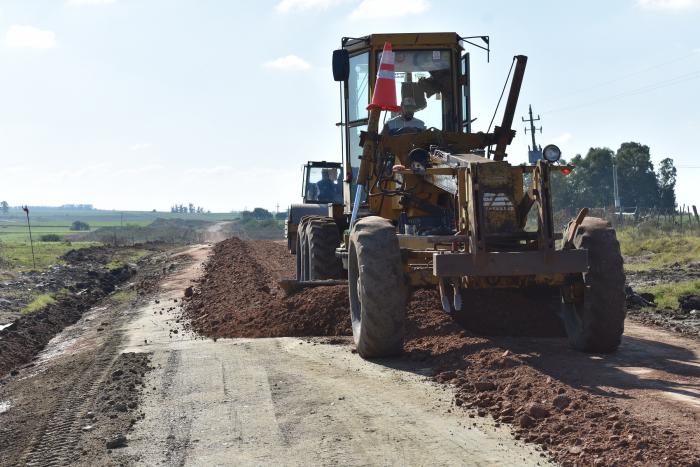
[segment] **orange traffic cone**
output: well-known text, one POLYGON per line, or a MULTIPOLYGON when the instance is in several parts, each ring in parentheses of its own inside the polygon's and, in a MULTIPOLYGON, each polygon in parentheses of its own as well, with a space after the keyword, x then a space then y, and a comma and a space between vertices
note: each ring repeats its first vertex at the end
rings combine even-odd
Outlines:
POLYGON ((394 52, 393 54, 391 43, 385 42, 372 98, 372 103, 368 106, 368 110, 375 109, 398 112, 401 108, 397 105, 395 79, 395 73, 394 52))

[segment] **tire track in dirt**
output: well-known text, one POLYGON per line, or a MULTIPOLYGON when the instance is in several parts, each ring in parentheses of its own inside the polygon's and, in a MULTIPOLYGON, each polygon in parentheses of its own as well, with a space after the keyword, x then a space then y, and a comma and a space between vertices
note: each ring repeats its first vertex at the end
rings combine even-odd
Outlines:
POLYGON ((116 358, 115 353, 107 349, 115 349, 121 339, 121 334, 113 334, 97 354, 97 358, 78 375, 71 384, 71 389, 51 415, 41 433, 24 457, 24 462, 28 465, 40 465, 57 466, 70 464, 77 458, 75 447, 79 441, 85 416, 97 397, 101 384, 116 358))
MULTIPOLYGON (((169 418, 176 421, 170 425, 166 441, 166 452, 165 459, 166 465, 173 466, 184 466, 187 459, 188 448, 191 443, 192 417, 192 411, 182 412, 178 410, 169 410, 169 418)), ((173 350, 169 355, 164 371, 161 387, 161 400, 166 401, 172 400, 176 396, 174 385, 174 381, 178 372, 179 368, 182 364, 181 351, 177 350, 173 350)))

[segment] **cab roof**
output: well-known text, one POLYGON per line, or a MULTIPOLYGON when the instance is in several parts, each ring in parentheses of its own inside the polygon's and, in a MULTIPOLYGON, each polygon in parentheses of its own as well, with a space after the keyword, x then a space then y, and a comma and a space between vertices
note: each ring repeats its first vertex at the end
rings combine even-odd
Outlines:
POLYGON ((351 51, 362 49, 369 47, 374 48, 382 48, 385 42, 390 42, 393 48, 433 47, 436 48, 456 48, 460 50, 464 49, 462 39, 460 35, 454 32, 430 32, 428 33, 378 33, 358 38, 352 38, 344 37, 342 40, 342 47, 351 51))

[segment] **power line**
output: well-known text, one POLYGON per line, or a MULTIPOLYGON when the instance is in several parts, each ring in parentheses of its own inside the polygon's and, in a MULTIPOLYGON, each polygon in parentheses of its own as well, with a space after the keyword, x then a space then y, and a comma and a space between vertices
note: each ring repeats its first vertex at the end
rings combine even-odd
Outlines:
POLYGON ((542 113, 552 113, 576 109, 593 105, 603 102, 606 102, 633 95, 641 94, 684 82, 692 80, 700 77, 700 69, 692 72, 681 75, 668 79, 649 84, 633 90, 623 92, 581 104, 557 108, 545 111, 542 113))
POLYGON ((611 84, 615 83, 640 74, 671 64, 679 62, 691 57, 700 57, 700 53, 694 51, 690 53, 680 57, 652 65, 620 76, 615 78, 600 82, 584 88, 579 89, 555 98, 549 101, 549 103, 556 102, 587 91, 611 84))

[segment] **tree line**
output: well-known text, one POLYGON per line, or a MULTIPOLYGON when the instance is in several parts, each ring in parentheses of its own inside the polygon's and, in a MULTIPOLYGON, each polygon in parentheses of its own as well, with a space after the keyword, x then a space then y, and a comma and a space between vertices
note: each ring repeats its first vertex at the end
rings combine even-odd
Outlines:
POLYGON ((666 210, 671 211, 676 207, 675 189, 677 172, 672 158, 668 157, 661 160, 656 171, 652 162, 649 147, 635 142, 627 142, 622 144, 616 152, 606 147, 591 147, 585 156, 577 155, 568 162, 575 167, 570 174, 552 177, 553 204, 554 210, 583 207, 605 207, 614 206, 614 191, 613 164, 616 170, 620 203, 622 207, 666 210))
POLYGON ((201 214, 206 212, 208 213, 211 211, 206 211, 203 207, 199 206, 195 207, 193 203, 189 203, 187 206, 180 204, 176 204, 171 207, 171 213, 182 213, 197 214, 201 214))
POLYGON ((263 208, 257 207, 251 211, 245 210, 240 213, 240 217, 242 221, 246 222, 252 220, 262 221, 271 219, 282 220, 286 219, 287 215, 286 211, 283 212, 273 213, 263 208))

